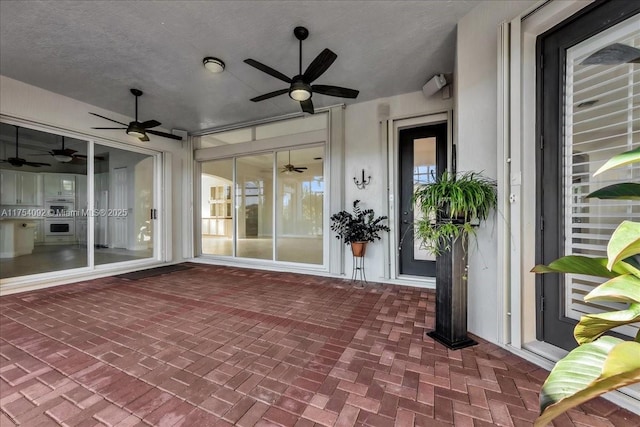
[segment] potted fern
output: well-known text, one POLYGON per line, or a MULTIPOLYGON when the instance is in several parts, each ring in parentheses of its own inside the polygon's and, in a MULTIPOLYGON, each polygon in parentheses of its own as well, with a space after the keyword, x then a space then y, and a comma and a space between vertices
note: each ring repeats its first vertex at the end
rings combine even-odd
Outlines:
POLYGON ((467 334, 467 249, 469 236, 475 236, 475 227, 480 221, 485 220, 497 204, 497 186, 495 181, 475 172, 452 174, 445 171, 432 182, 419 186, 414 193, 414 202, 423 215, 416 223, 416 235, 421 241, 422 246, 436 255, 436 329, 427 334, 453 350, 476 344, 467 334))
POLYGON ((382 223, 387 219, 387 216, 381 216, 376 218, 373 209, 361 209, 359 205, 360 200, 353 201, 353 213, 344 210, 331 216, 331 230, 335 232, 337 238, 342 240, 347 245, 351 245, 354 257, 364 257, 366 249, 366 243, 381 239, 380 232, 390 230, 388 226, 382 223))

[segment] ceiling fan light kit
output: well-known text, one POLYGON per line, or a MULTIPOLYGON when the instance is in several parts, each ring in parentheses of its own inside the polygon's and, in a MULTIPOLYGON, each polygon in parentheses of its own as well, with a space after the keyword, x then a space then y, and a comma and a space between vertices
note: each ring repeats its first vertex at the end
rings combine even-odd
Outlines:
POLYGON ((217 58, 213 57, 205 57, 203 60, 203 64, 206 69, 212 73, 221 73, 225 68, 225 63, 221 60, 217 58))
POLYGON ((135 122, 131 122, 127 128, 126 131, 127 134, 138 138, 144 138, 145 134, 144 130, 140 127, 139 123, 135 122))
POLYGON ((57 161, 63 163, 67 163, 73 160, 73 157, 69 155, 61 154, 56 154, 52 157, 57 161))
POLYGON ((312 61, 304 72, 302 72, 302 41, 306 39, 309 35, 309 31, 303 27, 296 27, 293 32, 295 37, 299 40, 299 72, 295 77, 291 78, 280 72, 262 63, 252 59, 245 59, 244 62, 261 71, 290 85, 288 89, 280 89, 251 99, 251 101, 256 102, 262 101, 268 99, 287 93, 291 99, 299 102, 303 112, 314 114, 314 106, 311 100, 313 93, 317 93, 330 96, 346 98, 356 98, 360 92, 357 90, 335 86, 323 85, 312 85, 311 83, 320 77, 332 64, 336 60, 337 55, 329 49, 325 49, 312 61))
POLYGON ((289 91, 290 98, 296 101, 305 101, 311 98, 312 95, 310 86, 302 81, 301 76, 297 76, 300 77, 298 80, 294 80, 289 91))

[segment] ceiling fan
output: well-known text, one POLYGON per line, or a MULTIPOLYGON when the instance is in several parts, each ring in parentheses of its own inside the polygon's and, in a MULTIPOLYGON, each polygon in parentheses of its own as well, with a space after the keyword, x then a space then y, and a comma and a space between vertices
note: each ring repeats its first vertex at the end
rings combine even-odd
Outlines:
MULTIPOLYGON (((60 149, 53 149, 49 151, 45 154, 38 154, 41 155, 50 155, 57 161, 61 163, 71 163, 86 162, 88 156, 81 154, 76 154, 77 150, 66 148, 65 150, 65 138, 66 137, 62 136, 62 144, 60 149)), ((96 156, 95 158, 98 160, 102 160, 103 158, 96 156)))
POLYGON ((321 76, 332 64, 336 60, 337 55, 329 49, 325 49, 312 61, 304 72, 302 72, 302 41, 306 39, 309 35, 309 31, 303 27, 296 27, 293 32, 295 36, 299 41, 299 74, 291 78, 272 68, 253 59, 245 59, 244 62, 271 76, 290 84, 289 88, 277 90, 251 99, 251 101, 256 102, 262 101, 277 96, 288 93, 290 98, 299 102, 303 111, 312 114, 315 112, 311 98, 313 93, 317 93, 331 96, 347 98, 355 98, 359 95, 359 90, 327 85, 312 85, 311 83, 321 76))
POLYGON ((182 137, 164 132, 152 130, 150 128, 156 127, 161 125, 161 123, 155 120, 150 120, 143 122, 138 122, 138 98, 143 95, 143 91, 136 89, 130 89, 130 91, 135 97, 135 120, 127 124, 118 121, 95 113, 89 112, 93 115, 124 126, 126 127, 94 127, 91 129, 111 130, 118 129, 125 130, 127 134, 139 138, 140 141, 150 141, 146 133, 172 139, 178 140, 182 140, 182 137))
POLYGON ((12 166, 16 167, 29 166, 35 167, 48 166, 52 166, 47 163, 35 162, 31 162, 19 157, 18 150, 19 131, 19 127, 15 126, 16 135, 15 140, 15 144, 16 152, 15 157, 10 157, 5 160, 0 160, 0 162, 8 163, 12 166))
POLYGON ((614 43, 603 48, 595 52, 582 61, 580 65, 616 65, 626 63, 640 63, 640 49, 621 43, 614 43))
POLYGON ((291 165, 290 150, 288 153, 289 159, 287 164, 283 166, 283 169, 279 172, 284 173, 289 173, 294 172, 303 173, 304 170, 307 170, 307 167, 297 167, 292 164, 291 165))

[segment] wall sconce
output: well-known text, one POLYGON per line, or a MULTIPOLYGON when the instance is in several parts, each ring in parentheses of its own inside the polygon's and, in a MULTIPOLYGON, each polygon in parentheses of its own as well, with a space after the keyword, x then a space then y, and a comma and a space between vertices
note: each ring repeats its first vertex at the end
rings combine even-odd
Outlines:
POLYGON ((362 177, 360 181, 358 181, 356 177, 353 178, 354 182, 356 185, 358 189, 363 189, 370 183, 371 177, 372 176, 368 176, 366 180, 365 177, 365 171, 366 170, 362 169, 362 177))

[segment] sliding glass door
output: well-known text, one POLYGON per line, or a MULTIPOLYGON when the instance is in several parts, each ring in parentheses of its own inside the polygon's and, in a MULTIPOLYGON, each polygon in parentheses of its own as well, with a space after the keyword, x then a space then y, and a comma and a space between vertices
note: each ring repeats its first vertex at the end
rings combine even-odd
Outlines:
POLYGON ((317 146, 282 150, 203 162, 201 164, 201 246, 203 255, 227 256, 240 258, 322 265, 324 260, 323 240, 324 202, 324 146, 317 146))
POLYGON ((32 128, 12 122, 0 124, 0 159, 7 160, 0 162, 0 278, 3 283, 27 276, 43 275, 61 277, 76 269, 89 270, 111 264, 159 259, 158 236, 158 175, 159 154, 121 145, 117 147, 79 139, 70 134, 55 134, 44 127, 32 128))
POLYGON ((99 144, 94 144, 94 171, 94 261, 96 265, 144 259, 154 257, 154 237, 157 212, 155 201, 155 160, 154 156, 99 144))

